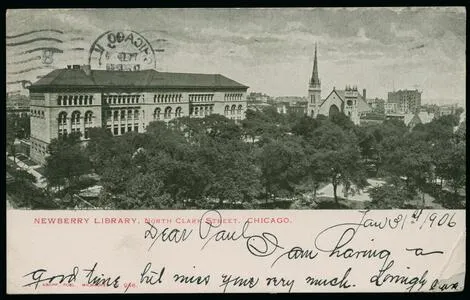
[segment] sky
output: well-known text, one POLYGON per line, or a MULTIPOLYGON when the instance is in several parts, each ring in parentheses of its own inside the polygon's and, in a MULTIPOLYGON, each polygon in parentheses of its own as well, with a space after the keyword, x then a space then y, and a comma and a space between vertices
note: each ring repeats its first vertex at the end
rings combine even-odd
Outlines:
POLYGON ((88 60, 88 52, 96 37, 108 30, 132 30, 138 32, 150 42, 154 49, 163 49, 156 53, 156 70, 166 72, 219 73, 250 87, 249 92, 262 92, 272 96, 306 96, 313 65, 314 46, 318 44, 318 66, 322 89, 322 97, 326 98, 333 88, 342 89, 347 85, 356 85, 361 92, 365 87, 368 98, 387 98, 387 92, 402 89, 417 89, 422 91, 422 102, 442 104, 456 102, 465 105, 466 47, 466 8, 421 8, 262 8, 137 9, 54 9, 8 10, 6 20, 7 92, 24 92, 24 81, 35 81, 55 68, 63 68, 68 64, 85 64, 88 60), (46 57, 42 48, 54 48, 53 58, 46 57))

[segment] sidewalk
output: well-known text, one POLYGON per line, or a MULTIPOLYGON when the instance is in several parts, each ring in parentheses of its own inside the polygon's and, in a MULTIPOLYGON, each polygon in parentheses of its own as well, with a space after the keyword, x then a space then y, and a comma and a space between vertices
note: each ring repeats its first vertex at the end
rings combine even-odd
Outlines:
MULTIPOLYGON (((18 159, 16 159, 16 165, 27 172, 32 175, 36 178, 36 183, 34 183, 35 186, 42 189, 45 189, 47 185, 45 178, 38 172, 33 168, 35 168, 39 167, 39 165, 35 166, 29 166, 18 159)), ((13 156, 8 156, 8 159, 14 162, 15 160, 13 156)))

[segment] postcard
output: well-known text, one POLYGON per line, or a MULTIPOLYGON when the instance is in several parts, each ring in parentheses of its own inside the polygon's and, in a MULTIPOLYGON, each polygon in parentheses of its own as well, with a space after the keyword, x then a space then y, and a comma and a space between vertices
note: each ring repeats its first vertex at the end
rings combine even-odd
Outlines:
POLYGON ((465 286, 466 238, 466 12, 464 7, 362 7, 326 8, 296 8, 11 9, 6 12, 6 117, 7 294, 174 293, 461 292, 465 286))

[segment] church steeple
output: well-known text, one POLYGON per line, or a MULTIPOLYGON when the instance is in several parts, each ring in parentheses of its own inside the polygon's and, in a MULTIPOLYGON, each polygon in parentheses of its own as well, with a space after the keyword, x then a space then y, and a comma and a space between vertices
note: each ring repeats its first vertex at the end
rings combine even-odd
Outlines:
POLYGON ((314 64, 313 67, 312 76, 310 81, 310 85, 315 87, 319 87, 320 85, 320 80, 318 75, 318 71, 317 54, 317 45, 315 42, 314 64))

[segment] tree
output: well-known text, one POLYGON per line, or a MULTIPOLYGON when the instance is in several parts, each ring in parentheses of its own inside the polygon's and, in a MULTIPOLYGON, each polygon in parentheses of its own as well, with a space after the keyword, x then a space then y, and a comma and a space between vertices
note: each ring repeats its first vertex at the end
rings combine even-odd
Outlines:
POLYGON ((450 141, 436 145, 434 154, 435 171, 436 175, 447 181, 453 192, 455 201, 458 201, 460 197, 458 192, 460 188, 464 187, 466 182, 466 142, 464 141, 459 142, 450 141))
POLYGON ((85 152, 80 143, 80 133, 72 133, 58 139, 53 139, 49 145, 48 150, 50 154, 46 159, 46 163, 44 169, 44 175, 50 186, 67 186, 73 189, 76 185, 80 176, 85 174, 90 171, 91 165, 85 152))
POLYGON ((266 201, 271 194, 276 196, 285 195, 291 195, 294 190, 295 184, 299 183, 304 174, 305 158, 299 137, 291 136, 292 137, 286 136, 286 137, 271 141, 263 146, 259 155, 259 159, 262 175, 262 182, 265 188, 266 201))
POLYGON ((325 121, 320 127, 315 130, 312 141, 315 148, 318 149, 316 158, 320 165, 320 167, 333 186, 335 204, 339 205, 337 193, 337 188, 339 184, 344 184, 347 193, 352 184, 359 188, 361 188, 367 185, 364 169, 362 162, 355 135, 352 131, 346 132, 339 126, 331 122, 325 121))
POLYGON ((369 194, 372 200, 369 208, 376 209, 397 209, 404 208, 405 204, 406 195, 406 191, 402 187, 387 183, 381 186, 371 188, 369 191, 369 194))

